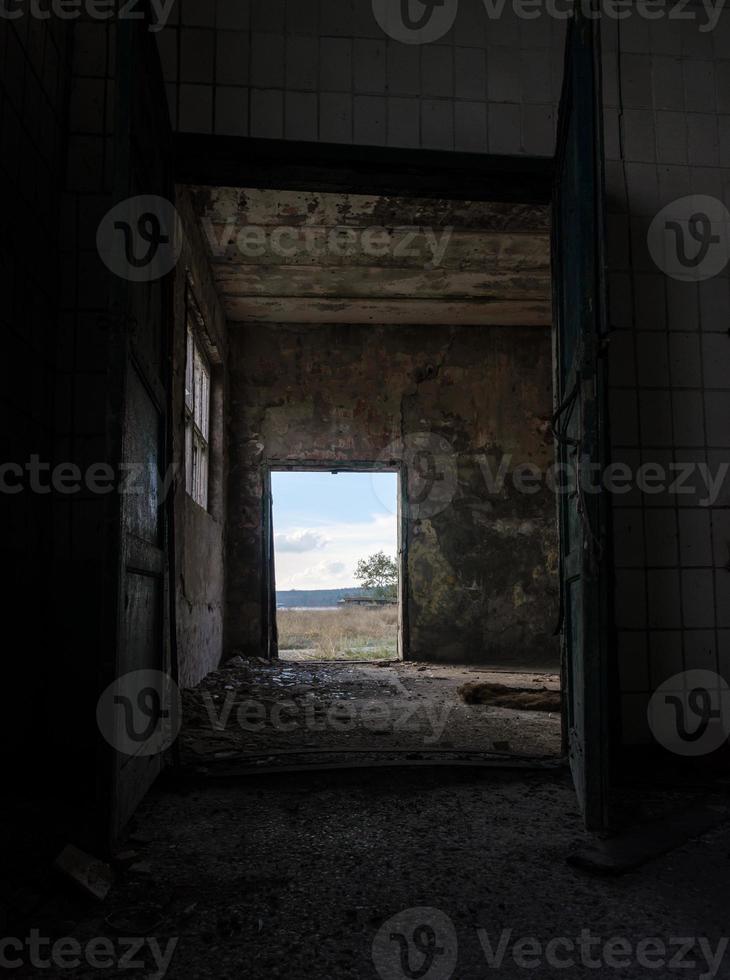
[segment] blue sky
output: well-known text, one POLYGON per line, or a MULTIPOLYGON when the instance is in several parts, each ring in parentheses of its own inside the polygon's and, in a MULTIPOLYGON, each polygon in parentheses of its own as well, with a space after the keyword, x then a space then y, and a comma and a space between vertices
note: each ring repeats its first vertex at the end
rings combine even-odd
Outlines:
POLYGON ((395 558, 397 550, 397 473, 341 473, 334 475, 327 472, 273 472, 272 477, 274 516, 274 536, 277 588, 283 590, 336 588, 357 586, 353 571, 359 559, 381 550, 395 558))

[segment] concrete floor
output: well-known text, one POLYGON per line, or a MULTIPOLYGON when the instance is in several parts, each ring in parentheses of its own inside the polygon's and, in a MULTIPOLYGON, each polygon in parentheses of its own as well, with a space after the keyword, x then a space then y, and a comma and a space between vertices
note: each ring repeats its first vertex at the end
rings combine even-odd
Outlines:
MULTIPOLYGON (((519 773, 490 770, 401 770, 260 775, 232 781, 177 776, 162 782, 143 804, 127 847, 136 852, 105 901, 78 910, 64 928, 83 945, 97 937, 109 937, 118 949, 121 939, 109 923, 122 920, 122 936, 145 936, 140 969, 98 970, 86 966, 52 975, 89 979, 104 976, 158 977, 149 940, 173 955, 164 975, 175 980, 262 980, 279 977, 313 980, 422 977, 426 980, 475 980, 486 977, 648 978, 730 976, 730 954, 712 975, 704 964, 704 941, 715 951, 719 937, 727 934, 729 829, 721 828, 622 878, 593 878, 565 863, 572 849, 586 839, 566 772, 519 773), (519 938, 576 942, 582 933, 598 941, 586 949, 598 966, 583 965, 579 948, 570 954, 562 944, 553 955, 576 960, 573 968, 550 969, 545 953, 529 971, 515 963, 519 938), (692 949, 684 954, 696 967, 677 971, 637 964, 637 942, 655 938, 676 955, 672 939, 692 936, 692 949), (619 969, 607 962, 603 944, 612 938, 624 939, 632 951, 619 969), (501 969, 488 969, 484 948, 497 947, 503 936, 506 949, 501 969), (409 943, 411 972, 402 968, 400 944, 409 943), (418 972, 430 947, 434 961, 430 971, 418 972)), ((48 971, 30 970, 17 976, 50 976, 48 971)))
POLYGON ((306 663, 249 661, 237 657, 220 670, 208 676, 196 689, 184 692, 184 725, 180 740, 182 762, 191 766, 229 763, 234 760, 269 766, 312 758, 324 752, 341 757, 355 753, 393 757, 405 751, 433 759, 437 754, 461 752, 548 758, 561 755, 561 721, 559 713, 515 710, 480 704, 465 705, 457 690, 467 682, 486 680, 533 689, 559 689, 558 674, 494 672, 466 667, 411 663, 306 663))

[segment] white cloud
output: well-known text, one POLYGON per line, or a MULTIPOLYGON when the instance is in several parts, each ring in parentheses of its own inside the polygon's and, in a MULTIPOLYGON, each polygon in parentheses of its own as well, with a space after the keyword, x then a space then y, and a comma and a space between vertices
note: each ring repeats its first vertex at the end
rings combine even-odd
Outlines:
POLYGON ((318 532, 310 529, 301 529, 288 532, 276 533, 275 538, 275 548, 277 552, 286 553, 305 553, 324 548, 328 544, 328 539, 318 532))
POLYGON ((294 589, 319 589, 353 587, 359 584, 353 575, 359 560, 381 550, 395 558, 397 551, 397 517, 392 514, 376 514, 368 522, 350 523, 323 523, 317 531, 307 529, 307 533, 321 539, 324 543, 316 549, 322 553, 322 559, 313 563, 312 549, 280 548, 280 539, 290 540, 294 535, 303 533, 302 529, 288 530, 275 534, 276 576, 277 588, 281 590, 294 589))

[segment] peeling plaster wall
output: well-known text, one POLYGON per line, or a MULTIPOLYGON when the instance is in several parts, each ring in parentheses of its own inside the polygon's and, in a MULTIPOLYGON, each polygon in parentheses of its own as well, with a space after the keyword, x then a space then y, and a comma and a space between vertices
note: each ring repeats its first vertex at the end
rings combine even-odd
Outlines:
POLYGON ((225 438, 225 409, 227 394, 227 360, 225 319, 212 280, 199 230, 187 194, 183 193, 178 199, 177 206, 183 220, 185 245, 175 282, 175 388, 174 393, 176 488, 175 510, 176 538, 175 556, 177 635, 179 679, 181 686, 193 686, 220 663, 223 649, 223 625, 225 594, 225 503, 226 487, 225 438), (186 288, 189 282, 207 331, 215 346, 211 382, 209 503, 208 511, 200 507, 186 491, 184 461, 185 430, 184 423, 184 396, 186 349, 186 288))
MULTIPOLYGON (((544 470, 552 462, 550 331, 538 328, 475 327, 231 325, 230 337, 231 378, 227 649, 262 652, 263 490, 266 463, 275 461, 322 462, 372 461, 397 458, 391 446, 404 436, 426 432, 448 445, 456 476, 453 492, 437 512, 406 521, 407 574, 406 595, 410 659, 557 665, 558 653, 552 634, 557 616, 555 497, 544 484, 534 493, 517 493, 509 472, 502 488, 489 486, 484 470, 496 474, 500 461, 506 460, 508 472, 521 463, 532 463, 544 470)), ((407 471, 404 484, 412 488, 414 473, 407 471)))

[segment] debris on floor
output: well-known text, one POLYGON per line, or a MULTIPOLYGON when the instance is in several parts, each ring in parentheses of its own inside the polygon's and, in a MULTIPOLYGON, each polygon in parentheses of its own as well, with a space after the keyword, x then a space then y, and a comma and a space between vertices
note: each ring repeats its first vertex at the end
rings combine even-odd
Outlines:
POLYGON ((282 755, 303 757, 289 760, 291 766, 309 756, 311 764, 324 762, 316 755, 327 754, 327 762, 335 765, 344 753, 382 756, 416 752, 421 760, 442 752, 501 753, 526 758, 550 759, 561 754, 561 727, 558 674, 481 671, 475 677, 474 667, 415 663, 269 662, 237 656, 206 677, 196 688, 183 691, 183 725, 179 742, 182 765, 194 767, 236 763, 272 768, 282 765, 282 755), (486 707, 479 701, 470 702, 460 693, 466 688, 490 687, 522 696, 526 684, 531 684, 532 701, 491 700, 486 707))
POLYGON ((89 855, 72 845, 67 845, 58 856, 54 863, 54 868, 62 874, 71 880, 88 894, 100 900, 104 900, 112 886, 114 879, 113 871, 107 864, 89 855))
POLYGON ((503 684, 488 682, 469 682, 459 687, 459 693, 464 703, 472 705, 490 705, 496 707, 525 711, 559 712, 561 708, 561 692, 543 687, 535 689, 509 687, 503 684))

